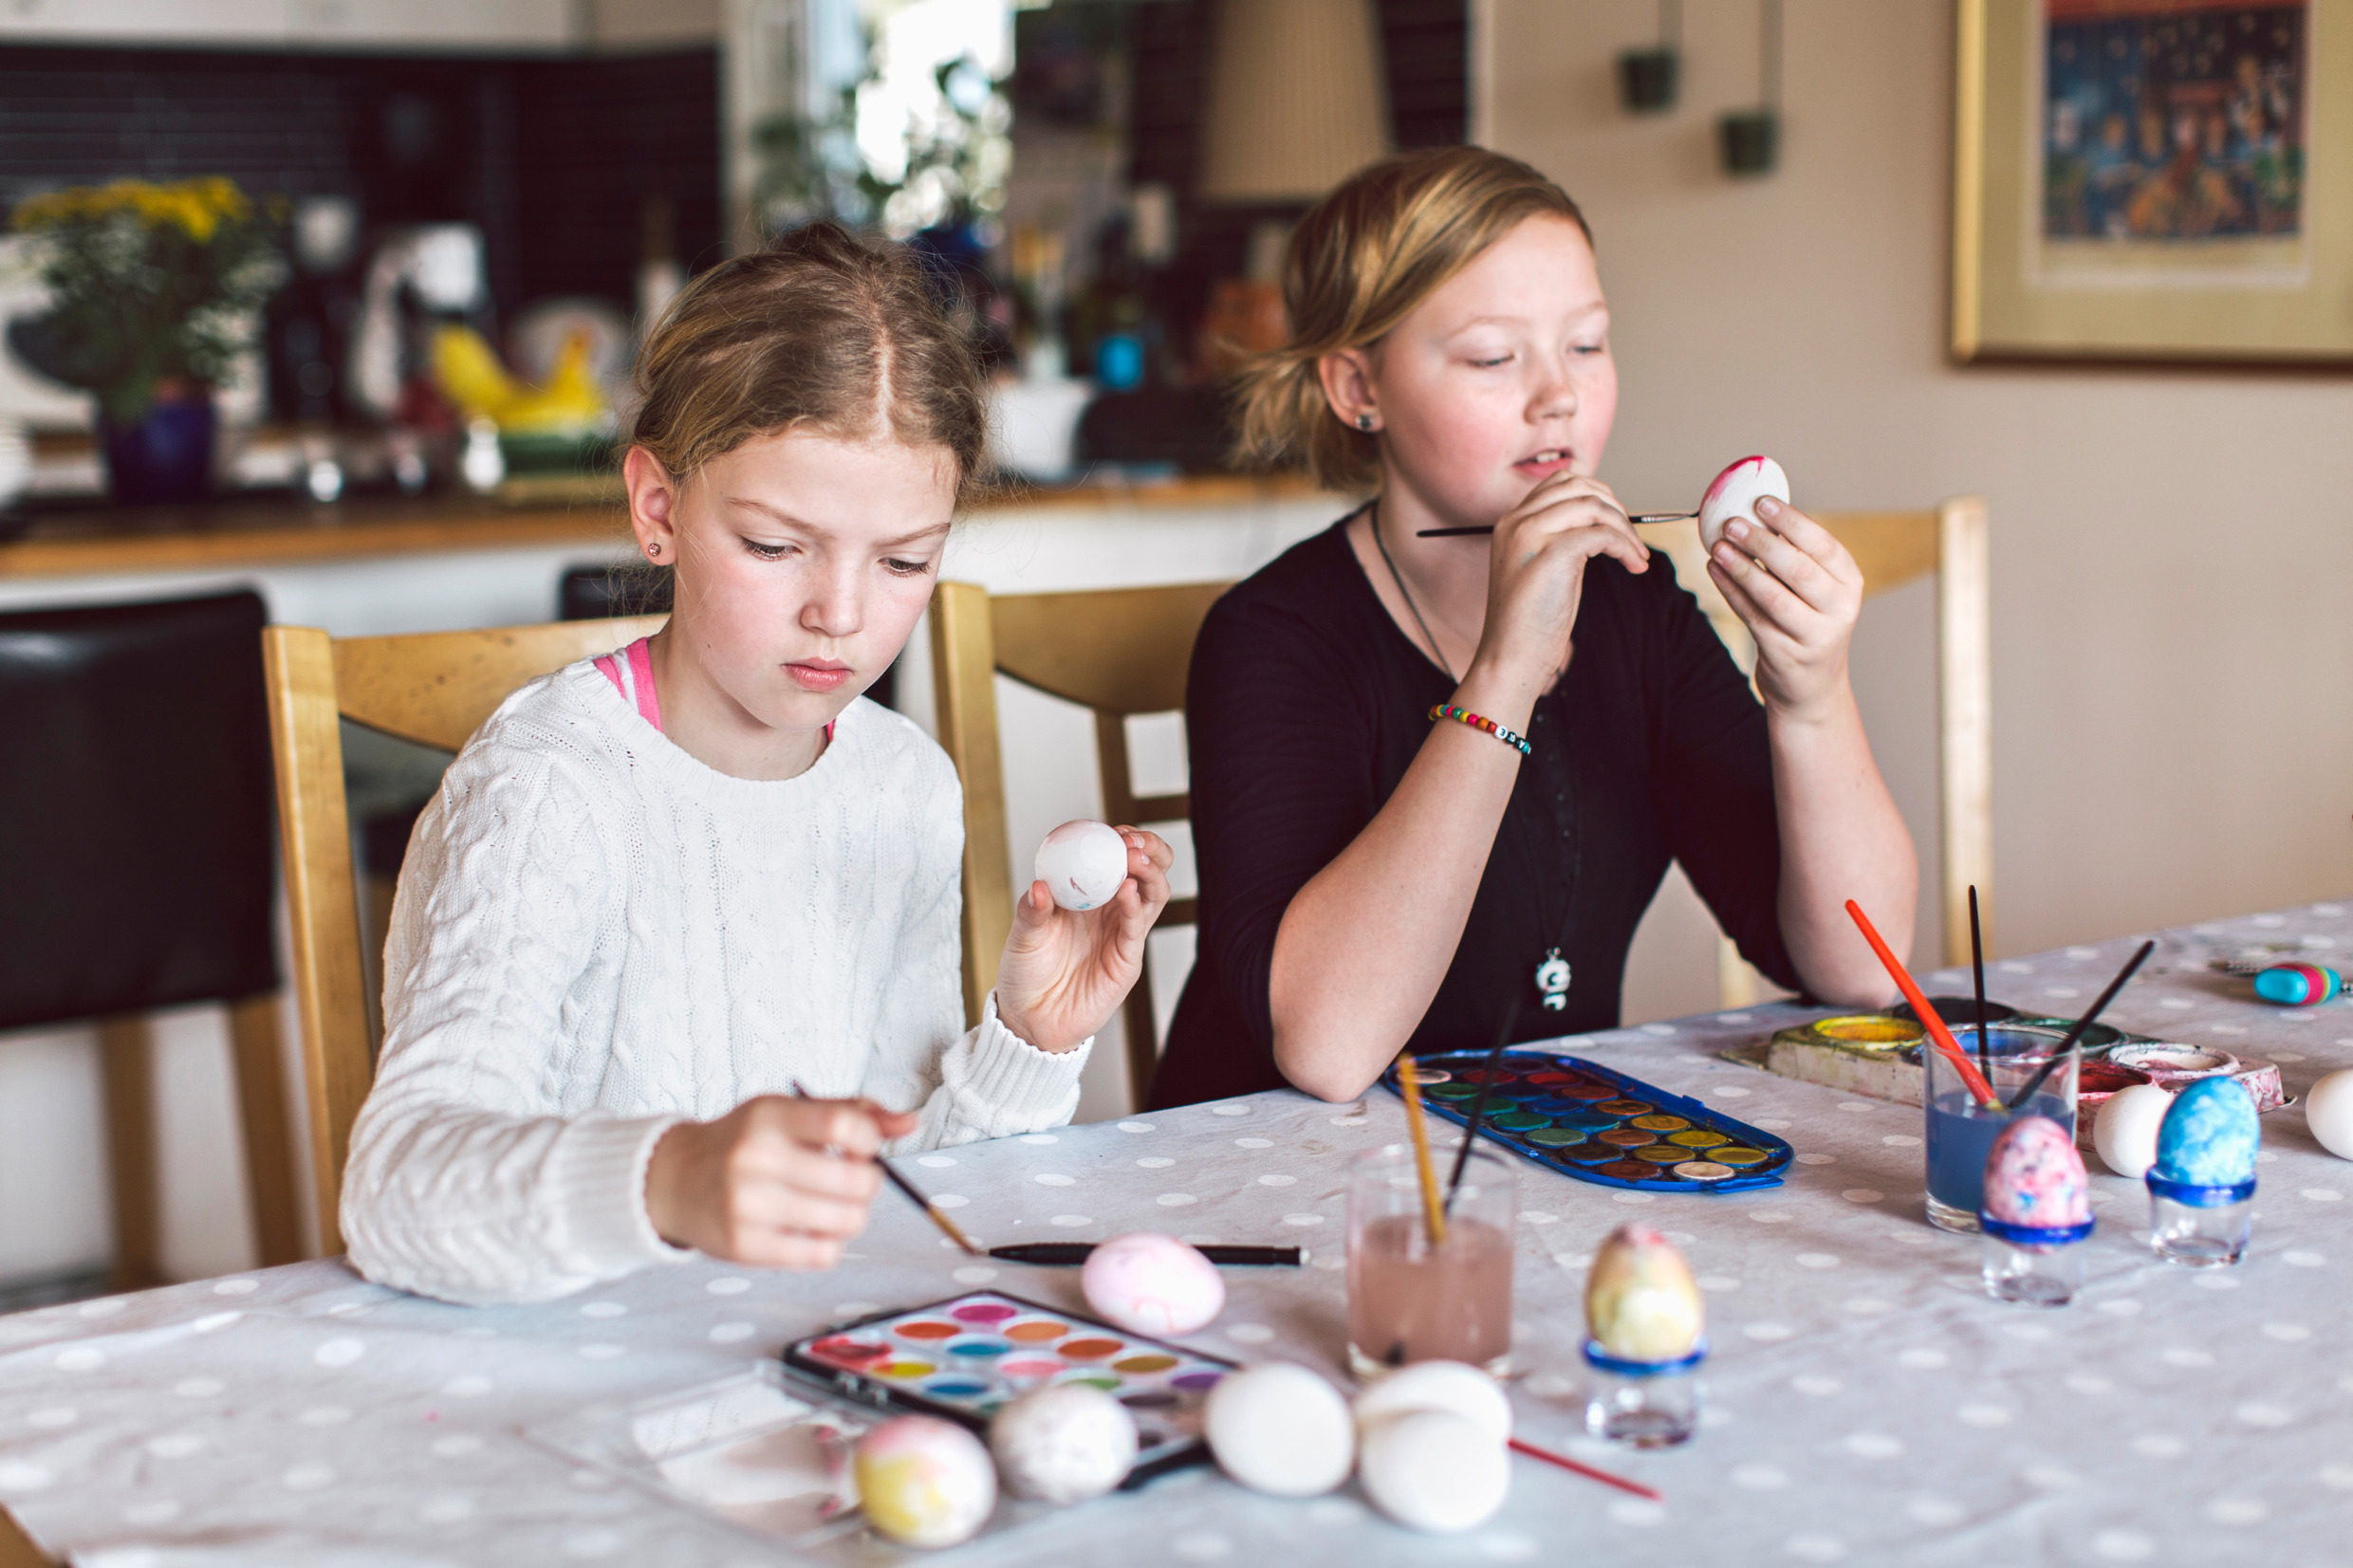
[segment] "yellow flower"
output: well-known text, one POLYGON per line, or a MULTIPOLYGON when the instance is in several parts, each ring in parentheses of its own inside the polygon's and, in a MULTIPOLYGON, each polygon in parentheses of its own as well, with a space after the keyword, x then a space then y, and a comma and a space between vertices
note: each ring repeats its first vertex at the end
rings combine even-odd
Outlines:
POLYGON ((118 215, 132 215, 150 228, 176 227, 198 244, 210 243, 224 222, 244 222, 252 214, 251 203, 232 181, 220 175, 165 185, 135 180, 119 180, 102 187, 80 187, 31 197, 18 204, 12 215, 15 228, 25 231, 100 223, 118 215))

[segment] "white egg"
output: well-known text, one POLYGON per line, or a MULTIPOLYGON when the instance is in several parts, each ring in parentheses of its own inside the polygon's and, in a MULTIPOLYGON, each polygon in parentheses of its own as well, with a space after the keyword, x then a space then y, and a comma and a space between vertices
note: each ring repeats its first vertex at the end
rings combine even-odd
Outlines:
POLYGON ((1436 1409, 1461 1417, 1499 1445, 1509 1441, 1513 1421, 1510 1404, 1495 1379, 1477 1368, 1458 1361, 1432 1360, 1415 1363, 1386 1375, 1357 1395, 1354 1412, 1361 1440, 1374 1424, 1405 1412, 1436 1409))
POLYGON ((973 1537, 988 1520, 996 1501, 996 1478, 988 1451, 971 1431, 951 1422, 924 1415, 906 1415, 880 1423, 859 1439, 853 1458, 859 1496, 867 1522, 880 1535, 904 1544, 925 1547, 952 1546, 973 1537))
POLYGON ((1073 821, 1053 829, 1040 844, 1033 865, 1034 879, 1045 881, 1056 904, 1066 910, 1088 911, 1111 900, 1128 876, 1128 846, 1117 830, 1100 821, 1073 821))
POLYGON ((2308 1131, 2325 1149, 2340 1157, 2353 1159, 2353 1068, 2326 1073, 2312 1085, 2306 1098, 2305 1110, 2308 1131))
POLYGON ((1720 472, 1705 491, 1698 512, 1698 529, 1704 547, 1712 551, 1722 537, 1726 524, 1737 517, 1756 526, 1755 501, 1768 495, 1786 503, 1791 498, 1788 478, 1778 462, 1767 456, 1752 455, 1739 460, 1720 472))
POLYGON ((2156 1161, 2158 1133, 2175 1098, 2161 1085, 2150 1083, 2130 1085, 2111 1095, 2100 1108, 2094 1126, 2094 1148, 2104 1164, 2115 1173, 2136 1179, 2143 1177, 2156 1161))
POLYGON ((1465 1531, 1485 1522, 1499 1510, 1509 1491, 1510 1467, 1507 1448, 1476 1424, 1444 1410, 1421 1410, 1390 1416, 1375 1423, 1362 1437, 1360 1481, 1367 1496, 1386 1516, 1411 1528, 1438 1533, 1465 1531))
POLYGON ((1138 1452, 1138 1431, 1130 1412, 1111 1394, 1089 1385, 1074 1383, 1035 1388, 1005 1405, 991 1422, 989 1443, 1005 1484, 1017 1495, 1059 1504, 1074 1503, 1109 1492, 1126 1477, 1138 1452))
POLYGON ((1214 1319, 1225 1302, 1225 1284, 1216 1268, 1198 1249, 1166 1234, 1136 1231, 1095 1245, 1081 1271, 1082 1293, 1092 1309, 1120 1327, 1145 1335, 1184 1335, 1196 1331, 1214 1319))
POLYGON ((1307 1497, 1330 1491, 1344 1482, 1354 1463, 1355 1434, 1349 1408, 1330 1383, 1308 1369, 1288 1362, 1269 1362, 1226 1375, 1212 1391, 1204 1411, 1204 1434, 1218 1464, 1234 1481, 1256 1491, 1282 1497, 1307 1497))

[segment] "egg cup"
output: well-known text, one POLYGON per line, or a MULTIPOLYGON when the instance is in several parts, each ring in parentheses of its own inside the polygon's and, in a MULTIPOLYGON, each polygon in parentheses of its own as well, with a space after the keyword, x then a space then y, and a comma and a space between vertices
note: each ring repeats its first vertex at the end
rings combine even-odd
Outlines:
POLYGON ((2041 1227, 2008 1225, 1982 1211, 1977 1218, 1982 1235, 1982 1279, 1986 1292, 1995 1300, 2036 1307, 2065 1307, 2080 1290, 2085 1274, 2084 1250, 2080 1245, 2093 1230, 2093 1221, 2066 1227, 2041 1227))
POLYGON ((1697 1431, 1702 1392, 1696 1370, 1708 1352, 1704 1340, 1689 1356, 1663 1362, 1630 1361, 1611 1356, 1589 1338, 1582 1349, 1591 1374, 1587 1382, 1585 1420, 1591 1435, 1643 1450, 1669 1448, 1688 1442, 1697 1431))
POLYGON ((2151 1171, 2143 1178, 2151 1195, 2150 1242, 2164 1261, 2191 1267, 2232 1266, 2241 1262, 2251 1236, 2252 1202, 2257 1184, 2254 1178, 2231 1186, 2202 1186, 2170 1181, 2151 1171))

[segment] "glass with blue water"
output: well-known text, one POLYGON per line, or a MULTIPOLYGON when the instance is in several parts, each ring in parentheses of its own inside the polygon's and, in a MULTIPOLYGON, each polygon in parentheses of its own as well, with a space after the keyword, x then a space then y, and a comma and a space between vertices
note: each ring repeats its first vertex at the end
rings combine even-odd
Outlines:
MULTIPOLYGON (((1929 1220, 1940 1228, 1962 1233, 1977 1233, 1986 1159, 1995 1137, 2014 1116, 2031 1114, 2051 1117, 2074 1135, 2080 1052, 2051 1070, 2029 1101, 2013 1110, 1989 1111, 1977 1102, 1950 1061, 1931 1042, 1922 1045, 1929 1220)), ((1973 1066, 1983 1062, 1982 1073, 2005 1106, 2047 1061, 2065 1039, 2065 1029, 2007 1024, 1989 1024, 1982 1058, 1974 1024, 1952 1024, 1951 1032, 1973 1066)))

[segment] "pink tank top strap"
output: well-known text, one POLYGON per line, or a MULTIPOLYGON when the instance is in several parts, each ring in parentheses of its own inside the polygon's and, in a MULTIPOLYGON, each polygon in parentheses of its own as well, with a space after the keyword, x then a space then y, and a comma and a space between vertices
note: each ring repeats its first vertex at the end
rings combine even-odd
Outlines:
POLYGON ((624 648, 595 658, 592 662, 624 698, 632 702, 642 718, 658 732, 662 728, 659 704, 651 664, 648 639, 640 638, 624 648))
MULTIPOLYGON (((650 659, 649 639, 641 638, 622 649, 597 657, 591 662, 658 732, 662 730, 660 709, 650 659)), ((827 743, 832 742, 837 725, 829 722, 824 729, 827 743)))

